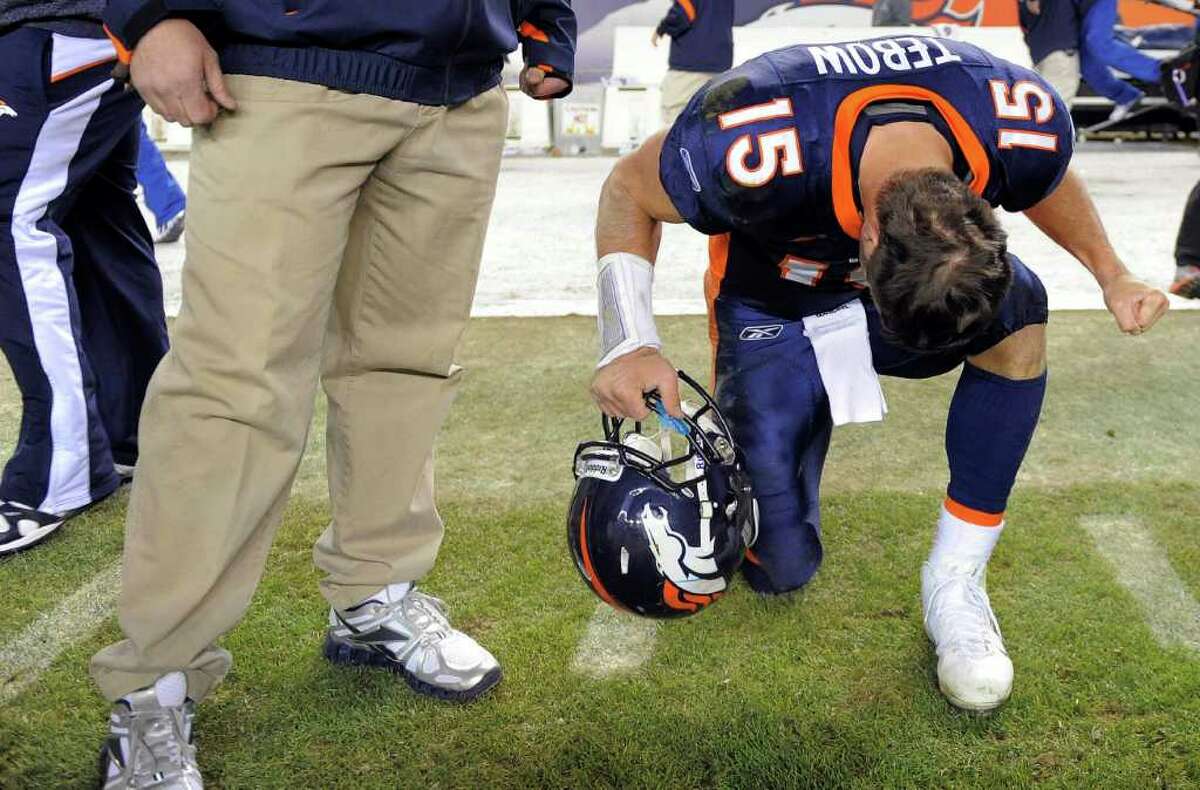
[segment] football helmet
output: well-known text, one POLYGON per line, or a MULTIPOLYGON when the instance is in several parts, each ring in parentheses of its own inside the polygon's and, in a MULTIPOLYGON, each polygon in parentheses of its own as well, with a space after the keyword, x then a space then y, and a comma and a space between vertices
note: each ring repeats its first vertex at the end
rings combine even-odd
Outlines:
POLYGON ((568 516, 568 541, 579 573, 597 596, 611 605, 646 617, 665 618, 693 615, 723 595, 756 536, 756 521, 749 479, 728 426, 710 396, 693 380, 680 370, 680 383, 701 399, 699 405, 683 400, 683 419, 668 417, 657 393, 647 395, 647 404, 658 416, 658 434, 643 432, 643 424, 602 416, 604 440, 580 443, 574 457, 575 488, 568 516))

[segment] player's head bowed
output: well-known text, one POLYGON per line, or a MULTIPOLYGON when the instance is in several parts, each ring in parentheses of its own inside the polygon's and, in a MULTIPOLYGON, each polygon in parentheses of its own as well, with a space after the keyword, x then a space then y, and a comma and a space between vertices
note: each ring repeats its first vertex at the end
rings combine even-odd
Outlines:
POLYGON ((1012 281, 1012 269, 1006 254, 1006 235, 988 204, 952 173, 936 169, 899 172, 888 181, 879 194, 876 207, 878 236, 876 245, 865 258, 865 270, 886 332, 898 343, 916 351, 937 351, 966 344, 991 323, 1012 281))

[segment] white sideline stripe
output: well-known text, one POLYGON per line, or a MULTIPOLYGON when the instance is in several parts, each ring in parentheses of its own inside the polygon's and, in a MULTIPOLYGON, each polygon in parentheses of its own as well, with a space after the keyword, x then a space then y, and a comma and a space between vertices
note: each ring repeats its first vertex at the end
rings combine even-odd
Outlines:
POLYGON ((1092 537, 1100 553, 1113 568, 1118 582, 1137 600, 1156 639, 1164 646, 1179 645, 1200 651, 1200 606, 1170 564, 1165 554, 1137 519, 1126 516, 1088 516, 1080 519, 1080 524, 1092 537))
POLYGON ((652 656, 657 633, 657 621, 618 611, 605 603, 599 603, 578 646, 572 664, 573 671, 595 678, 604 678, 618 673, 636 670, 652 656))
POLYGON ((120 586, 121 566, 119 560, 101 571, 86 584, 61 602, 54 610, 42 614, 13 639, 0 647, 0 705, 7 704, 38 680, 43 672, 64 651, 92 634, 111 613, 120 586))

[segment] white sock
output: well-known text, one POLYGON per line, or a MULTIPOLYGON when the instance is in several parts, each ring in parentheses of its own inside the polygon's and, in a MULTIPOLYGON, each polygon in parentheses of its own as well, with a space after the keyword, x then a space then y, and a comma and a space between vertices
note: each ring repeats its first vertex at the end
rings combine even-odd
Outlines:
MULTIPOLYGON (((186 699, 187 685, 186 673, 179 671, 173 671, 162 676, 156 680, 153 686, 159 704, 166 707, 174 707, 182 705, 186 699)), ((128 697, 122 697, 123 701, 129 702, 128 697)))
POLYGON ((182 705, 186 699, 187 681, 185 673, 179 671, 175 671, 162 676, 155 682, 154 687, 159 704, 165 707, 176 707, 182 705))
POLYGON ((400 600, 410 591, 413 586, 413 582, 391 583, 378 592, 363 599, 360 604, 370 600, 374 600, 389 603, 393 603, 400 600))
POLYGON ((986 526, 972 522, 950 512, 944 502, 941 509, 933 545, 927 562, 935 568, 973 566, 987 563, 1006 523, 1001 519, 993 526, 986 526))

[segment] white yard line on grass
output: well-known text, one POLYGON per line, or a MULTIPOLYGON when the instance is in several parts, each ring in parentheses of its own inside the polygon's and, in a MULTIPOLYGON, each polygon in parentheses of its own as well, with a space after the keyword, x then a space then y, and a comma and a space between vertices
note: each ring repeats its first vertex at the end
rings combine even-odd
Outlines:
POLYGON ((1089 516, 1081 519, 1080 524, 1092 537, 1100 553, 1113 568, 1117 579, 1141 605, 1145 618, 1157 640, 1164 645, 1181 645, 1200 652, 1200 606, 1171 566, 1164 552, 1154 541, 1147 530, 1134 518, 1126 516, 1089 516))
POLYGON ((0 705, 5 705, 38 680, 42 672, 64 651, 92 634, 111 613, 120 587, 121 566, 119 561, 102 570, 85 585, 65 599, 53 610, 42 614, 12 640, 0 647, 0 705))
POLYGON ((572 665, 574 671, 595 678, 604 678, 617 673, 635 670, 652 656, 657 633, 657 622, 619 611, 604 603, 599 603, 579 644, 572 665))

